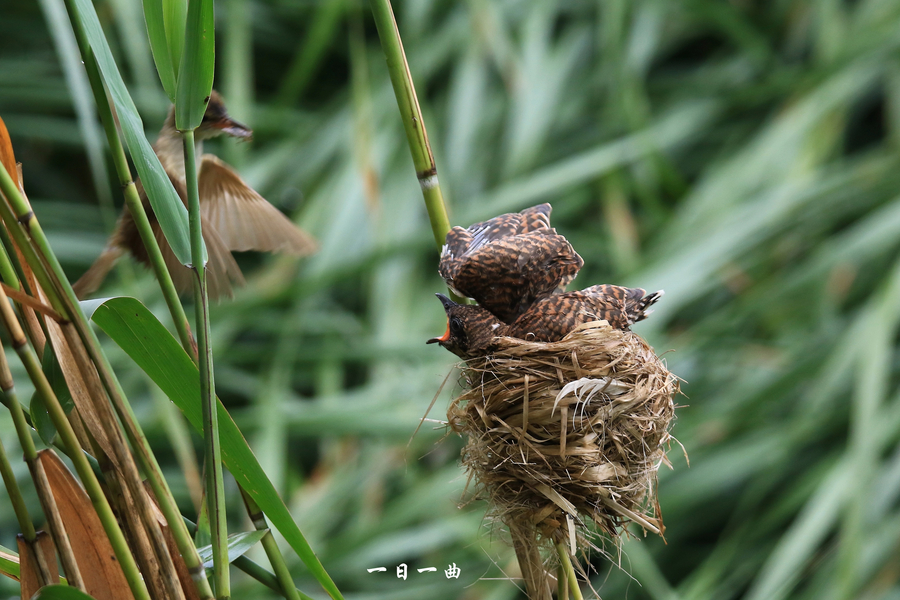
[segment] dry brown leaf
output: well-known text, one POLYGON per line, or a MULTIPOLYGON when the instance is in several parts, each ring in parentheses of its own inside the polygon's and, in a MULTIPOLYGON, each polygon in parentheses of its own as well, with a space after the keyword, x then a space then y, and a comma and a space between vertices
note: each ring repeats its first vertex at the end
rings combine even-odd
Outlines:
POLYGON ((47 585, 55 584, 60 582, 53 541, 50 535, 43 531, 38 531, 34 544, 29 544, 20 533, 17 538, 20 566, 21 598, 30 598, 42 587, 39 567, 36 561, 34 545, 39 546, 50 574, 50 580, 47 585))
POLYGON ((55 453, 51 450, 43 450, 38 455, 38 459, 44 467, 60 513, 65 523, 71 545, 84 580, 87 593, 97 600, 123 600, 134 599, 130 588, 100 521, 87 494, 55 453))
POLYGON ((14 153, 8 131, 2 118, 0 118, 0 162, 14 180, 17 178, 16 162, 14 153))
POLYGON ((176 569, 181 586, 187 600, 202 600, 198 590, 192 579, 190 572, 179 550, 173 534, 168 526, 164 516, 159 507, 155 496, 148 482, 144 481, 144 487, 149 497, 158 522, 162 530, 176 569))
MULTIPOLYGON (((71 327, 71 325, 61 325, 48 318, 46 325, 52 348, 55 352, 60 368, 68 387, 78 413, 87 429, 102 451, 117 468, 116 454, 112 451, 111 444, 98 416, 91 395, 92 391, 99 398, 105 398, 105 392, 93 366, 90 367, 92 376, 90 382, 86 381, 66 337, 61 327, 71 327)), ((85 364, 91 364, 89 357, 85 356, 83 360, 85 364)), ((75 351, 86 352, 82 344, 75 351)))

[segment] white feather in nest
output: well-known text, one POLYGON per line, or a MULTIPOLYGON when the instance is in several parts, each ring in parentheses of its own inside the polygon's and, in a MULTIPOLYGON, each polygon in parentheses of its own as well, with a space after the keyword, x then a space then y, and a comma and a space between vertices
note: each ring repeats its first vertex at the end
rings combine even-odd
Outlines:
POLYGON ((569 394, 573 394, 579 401, 584 402, 589 401, 599 393, 609 396, 614 396, 623 394, 630 390, 630 386, 610 377, 594 378, 583 377, 565 385, 556 396, 551 414, 554 414, 557 407, 560 401, 569 394))

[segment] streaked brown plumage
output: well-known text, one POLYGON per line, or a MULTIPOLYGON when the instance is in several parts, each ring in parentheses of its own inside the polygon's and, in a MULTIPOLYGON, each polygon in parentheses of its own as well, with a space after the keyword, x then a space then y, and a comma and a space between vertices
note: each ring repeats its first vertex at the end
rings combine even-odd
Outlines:
POLYGON ((471 297, 505 323, 511 323, 536 301, 564 288, 575 276, 584 262, 565 238, 557 233, 549 224, 550 204, 542 204, 517 213, 507 213, 484 222, 477 223, 468 228, 455 227, 448 233, 439 264, 439 272, 451 289, 461 296, 471 297))
POLYGON ((437 343, 462 358, 468 358, 488 354, 492 349, 492 340, 507 327, 487 310, 479 306, 457 304, 444 295, 439 293, 435 295, 441 300, 448 319, 447 329, 443 336, 429 339, 426 343, 437 343))
POLYGON ((594 285, 583 290, 564 293, 540 300, 534 304, 511 325, 504 331, 505 335, 531 341, 559 341, 580 324, 598 320, 606 320, 613 327, 619 329, 627 329, 633 324, 647 317, 651 313, 647 309, 663 295, 663 290, 647 295, 644 289, 623 287, 611 285, 594 285))
MULTIPOLYGON (((230 118, 219 94, 213 90, 201 125, 195 131, 199 159, 198 176, 202 228, 208 256, 207 270, 208 294, 211 299, 232 295, 232 284, 243 285, 243 276, 230 251, 250 250, 287 253, 299 256, 308 255, 316 250, 317 244, 309 234, 301 230, 241 179, 232 168, 211 154, 202 154, 202 140, 224 134, 241 138, 251 138, 252 130, 230 118)), ((125 207, 104 250, 95 262, 73 286, 79 299, 97 290, 118 259, 128 251, 139 262, 149 266, 149 258, 130 211, 125 207)), ((169 112, 154 149, 182 202, 187 203, 182 137, 175 128, 174 109, 169 112)), ((136 181, 137 189, 176 289, 182 293, 192 291, 193 282, 190 269, 181 264, 167 243, 140 181, 136 181)))
POLYGON ((556 295, 537 301, 511 325, 504 324, 482 307, 455 303, 438 293, 448 317, 448 329, 442 337, 429 339, 427 343, 437 343, 463 358, 487 355, 494 350, 493 341, 495 337, 506 336, 532 341, 552 342, 561 340, 579 325, 596 320, 606 320, 613 327, 625 330, 635 323, 647 317, 652 311, 647 309, 663 296, 663 290, 647 295, 644 289, 607 285, 596 285, 585 289, 556 295))

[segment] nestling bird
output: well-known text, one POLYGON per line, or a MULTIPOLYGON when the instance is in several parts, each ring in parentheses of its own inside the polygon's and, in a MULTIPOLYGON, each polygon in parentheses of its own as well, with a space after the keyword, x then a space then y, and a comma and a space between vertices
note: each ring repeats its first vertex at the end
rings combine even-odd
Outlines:
POLYGON ((473 225, 468 228, 455 227, 448 232, 439 263, 439 272, 449 287, 460 296, 472 298, 506 324, 512 323, 535 302, 565 288, 582 267, 583 261, 565 238, 549 226, 550 204, 543 204, 515 213, 507 213, 473 225))
POLYGON ((595 285, 579 291, 568 292, 542 299, 535 303, 511 325, 505 331, 505 335, 531 341, 551 342, 560 340, 579 325, 592 321, 605 320, 614 328, 625 330, 635 323, 644 319, 652 312, 649 308, 664 295, 663 289, 648 295, 644 289, 607 285, 595 285))
POLYGON ((461 358, 468 358, 487 354, 492 351, 494 338, 503 335, 507 326, 500 321, 492 314, 481 306, 459 304, 442 294, 435 294, 442 303, 448 318, 447 330, 442 336, 429 339, 426 344, 437 343, 461 358))
POLYGON ((596 320, 605 320, 613 327, 624 330, 647 317, 652 311, 648 308, 665 294, 661 290, 648 295, 644 289, 605 285, 595 285, 580 291, 569 292, 551 296, 536 302, 512 324, 506 325, 481 306, 457 304, 442 294, 437 294, 443 305, 448 318, 448 327, 443 336, 429 339, 426 343, 438 343, 463 359, 488 354, 494 350, 494 338, 502 336, 513 337, 529 341, 552 342, 561 340, 579 325, 596 320))
MULTIPOLYGON (((202 154, 202 140, 225 134, 233 137, 249 139, 253 131, 229 116, 222 97, 213 90, 201 124, 195 131, 199 159, 198 178, 202 231, 208 254, 207 272, 208 294, 211 299, 232 295, 232 284, 243 285, 244 278, 230 251, 250 250, 287 253, 298 256, 310 255, 317 247, 315 240, 299 228, 241 179, 231 167, 211 154, 202 154)), ((79 299, 97 290, 119 257, 128 252, 138 261, 149 266, 149 258, 132 216, 126 205, 117 222, 115 229, 101 255, 73 287, 79 299)), ((154 150, 180 198, 187 205, 186 181, 182 136, 175 128, 174 106, 170 111, 154 146, 154 150)), ((193 283, 191 269, 181 264, 167 243, 140 181, 136 181, 137 189, 176 289, 183 293, 191 291, 193 283)))

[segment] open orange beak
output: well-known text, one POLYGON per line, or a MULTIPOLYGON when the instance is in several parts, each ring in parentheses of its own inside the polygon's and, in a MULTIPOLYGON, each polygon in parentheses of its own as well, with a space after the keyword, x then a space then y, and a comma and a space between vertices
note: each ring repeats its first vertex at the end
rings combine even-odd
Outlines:
POLYGON ((439 337, 435 337, 427 340, 426 344, 447 342, 450 338, 450 334, 449 319, 447 328, 443 336, 439 337))

